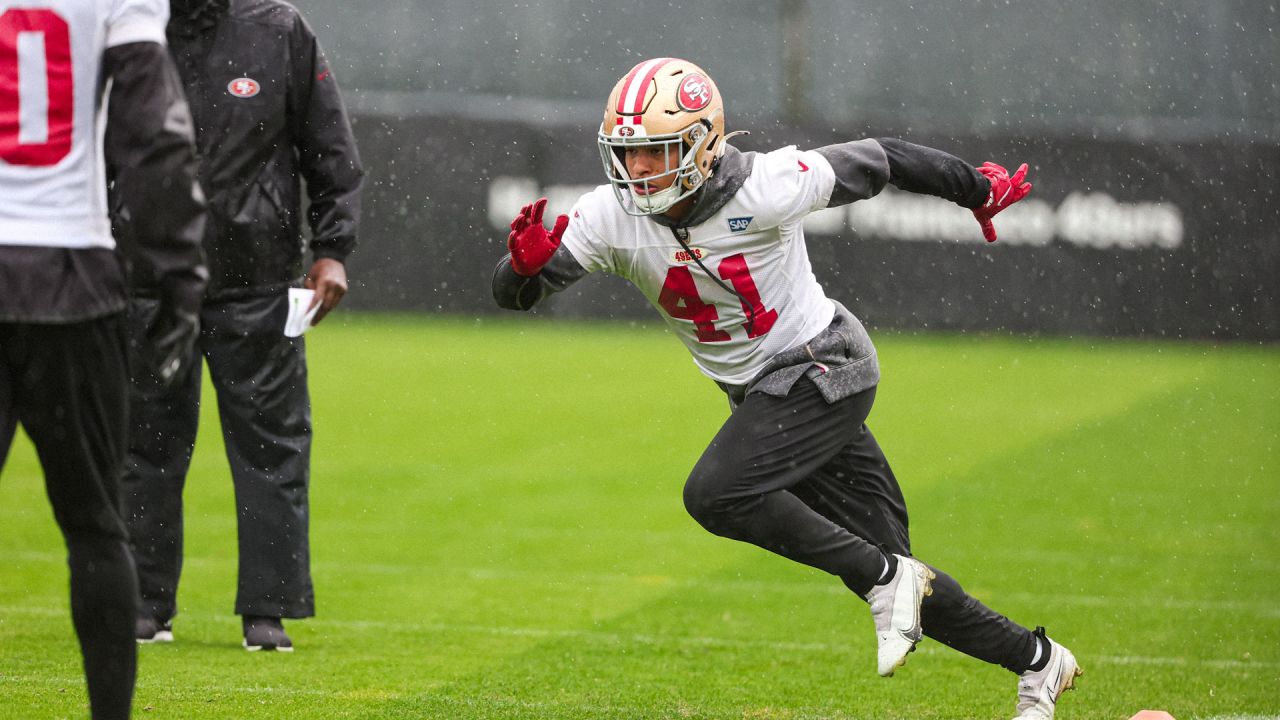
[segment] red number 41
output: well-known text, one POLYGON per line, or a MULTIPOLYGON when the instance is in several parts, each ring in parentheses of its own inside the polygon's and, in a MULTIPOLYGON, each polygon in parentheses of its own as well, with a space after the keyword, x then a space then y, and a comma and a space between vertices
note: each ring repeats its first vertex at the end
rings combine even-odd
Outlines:
MULTIPOLYGON (((684 265, 671 267, 668 271, 659 298, 659 304, 673 318, 693 321, 698 342, 724 342, 731 339, 728 331, 715 328, 714 323, 720 316, 714 305, 704 302, 699 295, 690 269, 684 265)), ((737 254, 724 259, 717 268, 720 277, 729 282, 739 294, 742 307, 750 320, 743 326, 749 329, 747 337, 754 339, 767 334, 777 320, 778 311, 765 309, 758 289, 747 265, 743 254, 737 254)))

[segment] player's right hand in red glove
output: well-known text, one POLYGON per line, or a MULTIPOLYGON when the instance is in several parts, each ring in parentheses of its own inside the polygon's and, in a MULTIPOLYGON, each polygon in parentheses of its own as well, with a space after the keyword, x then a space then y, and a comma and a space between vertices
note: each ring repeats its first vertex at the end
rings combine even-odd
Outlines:
POLYGON ((569 216, 560 214, 553 228, 549 233, 543 226, 543 215, 547 201, 545 197, 534 203, 524 206, 519 214, 511 224, 511 231, 508 237, 508 247, 511 253, 511 266, 519 276, 530 277, 536 275, 549 260, 561 243, 561 238, 569 223, 569 216))
POLYGON ((992 162, 986 162, 976 169, 989 180, 991 187, 987 200, 981 207, 971 210, 981 226, 986 242, 994 242, 998 237, 992 221, 992 217, 1024 197, 1031 191, 1032 184, 1024 182, 1028 167, 1024 162, 1011 178, 1005 168, 992 162))

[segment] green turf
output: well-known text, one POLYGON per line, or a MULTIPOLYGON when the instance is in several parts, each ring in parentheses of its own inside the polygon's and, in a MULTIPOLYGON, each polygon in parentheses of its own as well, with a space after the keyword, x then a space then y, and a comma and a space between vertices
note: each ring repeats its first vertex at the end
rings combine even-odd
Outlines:
MULTIPOLYGON (((674 340, 655 328, 560 323, 527 318, 475 321, 337 316, 308 337, 316 430, 312 500, 317 619, 288 624, 299 650, 291 655, 244 653, 232 609, 236 567, 233 500, 210 402, 186 493, 187 557, 174 645, 142 647, 135 715, 145 718, 786 718, 1005 718, 1013 715, 1013 676, 927 641, 894 679, 876 677, 874 639, 868 611, 833 578, 702 531, 680 504, 683 478, 726 414, 726 404, 674 340)), ((1062 704, 1059 718, 1127 718, 1141 708, 1164 708, 1179 718, 1280 716, 1280 347, 880 334, 884 378, 871 422, 908 494, 916 554, 954 574, 972 593, 1024 624, 1043 624, 1076 652, 1088 674, 1062 704)), ((84 718, 85 695, 67 609, 64 555, 29 444, 20 437, 0 481, 0 718, 84 718)))

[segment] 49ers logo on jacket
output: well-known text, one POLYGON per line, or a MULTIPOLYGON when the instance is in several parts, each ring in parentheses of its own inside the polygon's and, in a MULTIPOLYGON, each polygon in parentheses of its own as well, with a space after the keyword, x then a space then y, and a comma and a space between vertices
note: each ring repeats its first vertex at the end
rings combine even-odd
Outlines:
POLYGON ((711 86, 708 80, 699 73, 691 73, 680 83, 677 100, 678 104, 683 110, 692 112, 703 109, 711 102, 712 96, 711 86))
POLYGON ((227 84, 227 90, 231 95, 241 98, 249 98, 257 95, 260 91, 260 85, 257 81, 247 77, 242 77, 233 80, 227 84))

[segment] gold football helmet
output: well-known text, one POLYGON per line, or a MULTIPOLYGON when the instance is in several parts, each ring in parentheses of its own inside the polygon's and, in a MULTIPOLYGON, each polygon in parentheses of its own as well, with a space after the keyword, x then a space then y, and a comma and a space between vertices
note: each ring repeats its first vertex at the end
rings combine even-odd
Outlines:
POLYGON ((619 80, 609 97, 598 137, 598 143, 605 172, 622 208, 629 214, 639 216, 660 214, 696 191, 712 175, 714 162, 724 153, 724 123, 723 102, 713 81, 701 68, 688 61, 671 58, 656 58, 639 63, 619 80), (678 163, 672 166, 670 151, 663 154, 668 158, 665 172, 642 179, 631 179, 625 164, 625 149, 638 145, 677 149, 678 163), (674 175, 674 181, 667 189, 657 190, 649 184, 656 179, 674 175))

